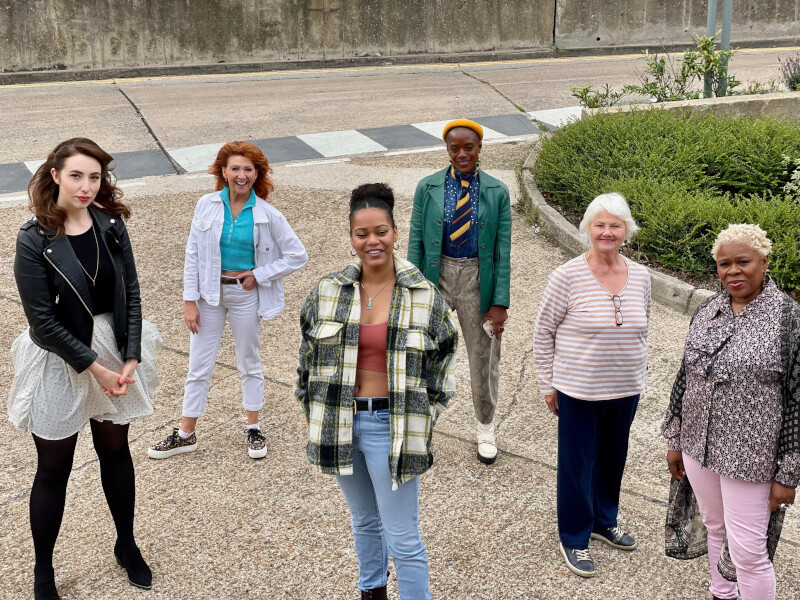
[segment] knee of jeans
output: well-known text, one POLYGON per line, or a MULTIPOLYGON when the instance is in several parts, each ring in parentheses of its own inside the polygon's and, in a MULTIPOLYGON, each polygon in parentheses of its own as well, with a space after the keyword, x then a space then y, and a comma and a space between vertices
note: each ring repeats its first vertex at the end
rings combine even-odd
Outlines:
POLYGON ((728 541, 731 558, 737 570, 748 571, 758 571, 767 568, 771 568, 772 563, 770 562, 766 546, 766 538, 762 538, 755 540, 734 540, 729 537, 728 541))
POLYGON ((351 514, 351 522, 353 530, 362 533, 381 533, 382 527, 380 519, 378 515, 374 513, 365 512, 360 514, 351 514))
POLYGON ((395 559, 402 560, 410 560, 426 556, 426 548, 418 532, 416 535, 409 534, 401 536, 396 536, 387 535, 387 543, 390 553, 395 559))

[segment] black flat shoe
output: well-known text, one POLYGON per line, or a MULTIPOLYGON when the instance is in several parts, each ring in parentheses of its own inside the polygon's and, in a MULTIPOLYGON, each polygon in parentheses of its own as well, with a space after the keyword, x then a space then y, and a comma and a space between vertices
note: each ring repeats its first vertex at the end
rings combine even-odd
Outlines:
POLYGON ((34 588, 34 600, 60 600, 55 584, 54 579, 35 583, 34 588))
POLYGON ((114 553, 117 563, 127 571, 128 581, 132 586, 147 590, 151 589, 152 585, 152 572, 142 556, 140 551, 137 547, 122 558, 115 547, 114 553))

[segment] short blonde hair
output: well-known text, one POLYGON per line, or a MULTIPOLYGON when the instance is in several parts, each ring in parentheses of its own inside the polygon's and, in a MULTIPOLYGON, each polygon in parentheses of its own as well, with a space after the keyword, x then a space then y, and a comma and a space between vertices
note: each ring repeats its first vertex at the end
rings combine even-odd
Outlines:
POLYGON ((591 223, 597 216, 600 212, 605 211, 612 215, 617 217, 624 221, 626 228, 626 241, 630 241, 639 228, 632 216, 630 209, 623 195, 618 193, 608 193, 599 195, 592 200, 585 212, 582 220, 579 226, 579 230, 588 236, 588 230, 591 223))
POLYGON ((715 261, 717 260, 718 251, 722 245, 729 243, 741 243, 745 244, 754 250, 762 257, 766 257, 770 254, 772 247, 772 242, 767 236, 765 231, 759 226, 755 224, 730 224, 728 227, 720 232, 714 242, 711 253, 715 261))

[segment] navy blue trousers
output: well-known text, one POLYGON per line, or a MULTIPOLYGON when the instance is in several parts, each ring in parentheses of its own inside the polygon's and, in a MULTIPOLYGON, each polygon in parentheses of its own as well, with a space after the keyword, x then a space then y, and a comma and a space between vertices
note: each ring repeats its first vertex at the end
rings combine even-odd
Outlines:
POLYGON ((588 401, 576 399, 558 392, 558 455, 557 478, 557 513, 560 540, 565 548, 587 549, 591 531, 617 526, 617 518, 621 483, 627 455, 630 428, 638 405, 639 395, 605 401, 588 401))

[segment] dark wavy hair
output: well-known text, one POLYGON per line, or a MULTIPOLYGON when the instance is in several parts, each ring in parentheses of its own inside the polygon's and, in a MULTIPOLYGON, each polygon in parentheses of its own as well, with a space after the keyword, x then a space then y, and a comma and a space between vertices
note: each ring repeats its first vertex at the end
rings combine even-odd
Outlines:
POLYGON ((396 227, 393 216, 394 198, 393 192, 391 187, 384 183, 372 183, 359 186, 352 191, 350 201, 350 206, 349 219, 351 232, 354 214, 359 211, 368 208, 377 208, 384 211, 387 215, 391 223, 392 227, 396 227))
POLYGON ((274 187, 270 174, 272 170, 267 159, 261 150, 252 143, 239 141, 225 143, 219 151, 215 160, 209 168, 208 172, 216 177, 216 191, 222 190, 227 185, 221 171, 226 167, 231 156, 243 156, 253 163, 257 171, 257 178, 253 185, 253 189, 257 197, 266 200, 269 194, 273 191, 274 187))
POLYGON ((60 173, 67 159, 76 155, 85 155, 98 161, 101 167, 100 188, 92 203, 105 214, 130 218, 130 209, 121 200, 123 193, 116 185, 116 178, 112 176, 113 167, 108 167, 114 158, 89 138, 72 138, 58 144, 53 151, 49 153, 46 160, 37 170, 28 185, 29 207, 40 224, 45 227, 57 230, 57 235, 65 235, 64 223, 67 213, 56 204, 60 188, 51 175, 51 168, 60 173))

